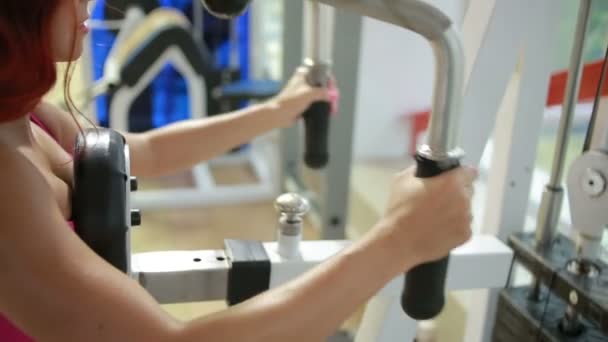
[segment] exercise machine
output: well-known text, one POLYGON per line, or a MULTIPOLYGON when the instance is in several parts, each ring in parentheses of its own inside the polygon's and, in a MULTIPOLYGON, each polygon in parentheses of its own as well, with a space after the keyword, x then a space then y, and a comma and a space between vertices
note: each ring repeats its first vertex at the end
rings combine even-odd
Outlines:
POLYGON ((598 108, 608 65, 608 60, 604 60, 593 110, 582 153, 569 167, 565 188, 562 180, 565 168, 565 155, 581 79, 582 55, 589 19, 591 0, 581 0, 580 5, 574 43, 571 56, 565 100, 561 117, 551 178, 545 189, 538 215, 536 232, 532 234, 516 234, 510 237, 509 244, 514 250, 516 261, 532 274, 533 282, 529 285, 513 284, 500 293, 497 316, 492 339, 497 342, 509 341, 608 341, 608 284, 607 265, 601 254, 601 242, 608 218, 606 214, 606 178, 608 170, 608 159, 606 145, 607 127, 598 124, 598 108), (568 192, 573 233, 569 236, 557 232, 558 224, 564 193, 567 188, 568 192))
MULTIPOLYGON (((121 270, 137 281, 161 304, 224 300, 230 305, 237 304, 262 292, 280 285, 298 276, 343 250, 351 242, 343 240, 302 241, 303 218, 310 208, 306 199, 297 194, 289 193, 279 196, 274 203, 278 213, 277 226, 277 240, 268 242, 237 240, 226 240, 223 250, 167 251, 130 254, 129 230, 141 222, 139 211, 131 208, 130 193, 137 190, 137 180, 129 175, 129 149, 121 135, 110 129, 89 129, 79 140, 77 147, 81 156, 75 163, 74 219, 78 234, 92 249, 115 267, 121 270)), ((450 266, 445 285, 448 290, 501 287, 505 284, 513 252, 495 237, 479 235, 452 252, 450 266), (472 268, 480 273, 475 277, 467 276, 472 268)), ((397 276, 372 298, 365 310, 363 319, 354 340, 387 342, 398 340, 412 341, 416 334, 416 321, 405 316, 398 304, 405 278, 397 276)), ((351 341, 350 336, 338 335, 343 339, 334 341, 351 341)))
MULTIPOLYGON (((125 13, 123 18, 116 17, 116 3, 108 12, 108 22, 93 24, 99 26, 120 27, 115 43, 105 62, 103 76, 92 88, 92 97, 108 94, 109 110, 109 127, 121 131, 129 131, 129 111, 136 100, 168 63, 173 66, 185 80, 188 92, 189 106, 192 119, 207 117, 209 108, 230 110, 226 103, 266 99, 275 95, 279 88, 277 83, 268 81, 250 82, 229 82, 224 85, 223 81, 230 72, 221 72, 214 69, 208 51, 195 40, 192 27, 187 18, 178 11, 167 8, 158 8, 157 1, 121 1, 118 10, 125 13)), ((275 196, 277 189, 269 161, 272 157, 268 142, 260 140, 252 142, 250 146, 213 160, 196 165, 192 171, 194 186, 185 188, 173 188, 158 190, 144 190, 134 195, 133 201, 142 209, 181 207, 196 207, 267 200, 275 196), (228 184, 217 184, 211 169, 225 165, 243 165, 251 168, 255 180, 250 183, 228 184)), ((210 143, 201 140, 201 144, 210 143)))
MULTIPOLYGON (((301 217, 307 209, 306 202, 295 194, 279 197, 277 204, 280 214, 278 243, 266 243, 243 241, 226 241, 226 251, 201 251, 197 254, 164 252, 131 256, 126 238, 110 239, 106 232, 84 238, 90 246, 112 264, 134 277, 162 303, 226 298, 231 305, 296 276, 315 264, 340 251, 349 242, 343 241, 299 241, 301 217), (111 253, 106 250, 118 250, 127 252, 111 253)), ((491 288, 503 286, 512 257, 512 252, 496 238, 476 235, 469 243, 453 252, 448 270, 448 256, 438 261, 418 266, 404 277, 398 277, 377 295, 367 307, 362 325, 356 337, 360 341, 393 341, 397 339, 412 340, 415 335, 416 320, 434 318, 443 309, 445 288, 453 289, 491 288), (472 267, 479 273, 477 277, 465 276, 472 267), (408 316, 401 311, 399 302, 408 316)), ((379 19, 419 33, 430 41, 437 59, 433 110, 427 143, 417 153, 418 177, 432 177, 458 166, 462 151, 456 148, 459 111, 463 79, 463 59, 460 39, 449 19, 434 7, 418 0, 398 1, 321 1, 326 3, 379 19)), ((125 207, 119 212, 104 211, 105 215, 123 218, 128 222, 111 234, 125 235, 131 219, 131 208, 125 207)), ((124 183, 117 182, 119 190, 117 194, 129 197, 127 183, 131 183, 127 168, 123 167, 125 171, 118 175, 124 183)), ((117 142, 116 150, 128 149, 120 139, 101 139, 117 142)), ((308 152, 324 151, 307 140, 308 152)), ((96 215, 80 213, 75 217, 93 217, 96 215)), ((80 210, 94 211, 98 208, 86 207, 80 210)), ((113 134, 98 131, 93 134, 113 134)), ((82 144, 94 148, 97 144, 82 144)), ((127 164, 126 156, 120 164, 127 164)), ((97 141, 100 136, 89 138, 97 141)), ((311 158, 304 158, 311 165, 311 158)), ((316 125, 306 124, 309 129, 316 125)), ((128 199, 120 203, 131 203, 128 199)))

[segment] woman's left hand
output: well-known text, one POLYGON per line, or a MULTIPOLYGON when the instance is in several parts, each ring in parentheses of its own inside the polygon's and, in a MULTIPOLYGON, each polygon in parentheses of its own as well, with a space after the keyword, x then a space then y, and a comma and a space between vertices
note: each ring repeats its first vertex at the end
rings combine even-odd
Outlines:
POLYGON ((295 72, 287 84, 278 95, 266 102, 279 112, 280 118, 280 127, 286 127, 291 126, 312 103, 319 101, 330 101, 329 89, 322 87, 314 87, 308 84, 306 80, 308 73, 308 68, 304 67, 300 67, 295 72))

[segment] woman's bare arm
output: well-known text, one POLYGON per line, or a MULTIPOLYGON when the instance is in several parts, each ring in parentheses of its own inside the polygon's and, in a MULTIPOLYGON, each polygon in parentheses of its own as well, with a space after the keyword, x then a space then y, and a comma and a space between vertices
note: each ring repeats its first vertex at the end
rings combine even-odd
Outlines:
MULTIPOLYGON (((129 145, 130 150, 131 172, 134 176, 147 177, 162 176, 188 169, 200 162, 211 159, 278 127, 285 121, 280 107, 268 104, 253 105, 241 110, 216 116, 203 118, 195 120, 185 120, 142 133, 121 132, 129 145)), ((69 113, 47 103, 41 103, 36 110, 37 114, 57 137, 59 143, 68 153, 74 149, 74 143, 79 133, 79 127, 69 113)))
POLYGON ((201 162, 206 161, 221 155, 240 145, 251 141, 255 138, 276 128, 280 127, 284 119, 280 108, 267 104, 258 104, 237 111, 215 116, 192 120, 188 120, 175 123, 143 133, 125 133, 124 135, 130 148, 132 157, 131 161, 132 173, 139 176, 151 177, 165 175, 186 170, 201 162))
MULTIPOLYGON (((305 82, 305 70, 298 70, 282 92, 272 100, 225 114, 193 120, 186 120, 142 133, 121 132, 125 137, 130 148, 131 166, 131 173, 136 176, 145 177, 161 176, 186 170, 199 163, 221 155, 242 144, 249 142, 258 136, 277 128, 287 127, 292 124, 312 102, 327 99, 328 95, 326 90, 311 87, 305 82)), ((35 111, 57 136, 61 146, 68 151, 72 150, 79 130, 75 121, 68 113, 50 104, 41 103, 35 111)))

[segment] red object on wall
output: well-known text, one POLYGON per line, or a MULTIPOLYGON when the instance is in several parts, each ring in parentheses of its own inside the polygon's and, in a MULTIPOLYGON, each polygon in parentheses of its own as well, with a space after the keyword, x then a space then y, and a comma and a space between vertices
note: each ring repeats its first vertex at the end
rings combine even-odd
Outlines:
MULTIPOLYGON (((595 62, 585 65, 582 71, 582 75, 578 100, 580 102, 592 101, 596 95, 598 83, 600 79, 603 60, 600 60, 595 62)), ((547 107, 562 104, 564 97, 568 75, 568 71, 561 71, 553 74, 550 81, 548 94, 546 103, 547 107)), ((602 96, 608 95, 608 88, 604 87, 602 94, 602 96)))
MULTIPOLYGON (((583 67, 579 93, 578 102, 586 102, 591 101, 595 98, 602 68, 604 60, 602 59, 586 65, 583 67)), ((546 103, 547 107, 563 104, 568 76, 568 70, 560 71, 553 74, 550 79, 546 103)), ((407 114, 407 118, 411 124, 410 129, 411 133, 410 138, 410 154, 414 155, 416 152, 417 138, 427 129, 430 114, 430 110, 422 111, 407 114)), ((604 85, 601 96, 608 96, 608 88, 604 85)))

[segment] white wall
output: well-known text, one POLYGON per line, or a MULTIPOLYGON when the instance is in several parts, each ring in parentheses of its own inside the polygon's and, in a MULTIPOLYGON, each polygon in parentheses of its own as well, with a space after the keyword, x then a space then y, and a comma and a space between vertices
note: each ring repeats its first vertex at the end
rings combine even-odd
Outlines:
POLYGON ((250 55, 251 77, 257 79, 268 79, 279 80, 283 77, 281 68, 283 56, 282 45, 282 37, 283 25, 281 17, 283 14, 283 0, 264 0, 251 2, 250 30, 251 34, 250 55))
MULTIPOLYGON (((366 17, 362 26, 362 36, 356 109, 354 140, 354 160, 373 159, 402 158, 406 155, 409 145, 409 127, 403 118, 404 113, 430 108, 434 75, 434 60, 430 46, 424 38, 410 31, 366 17)), ((440 8, 458 24, 462 21, 466 0, 428 0, 440 8)))

